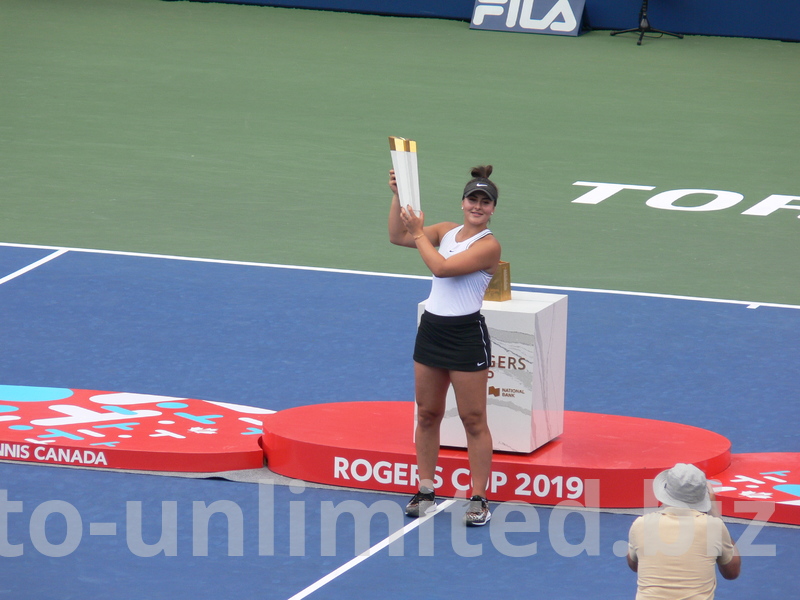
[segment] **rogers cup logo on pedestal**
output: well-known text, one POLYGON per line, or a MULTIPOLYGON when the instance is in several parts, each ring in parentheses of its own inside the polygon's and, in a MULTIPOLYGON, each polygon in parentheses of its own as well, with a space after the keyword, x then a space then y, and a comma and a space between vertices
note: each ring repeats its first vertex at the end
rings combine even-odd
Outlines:
POLYGON ((560 35, 579 35, 585 0, 476 0, 471 25, 472 29, 537 33, 546 33, 560 35))

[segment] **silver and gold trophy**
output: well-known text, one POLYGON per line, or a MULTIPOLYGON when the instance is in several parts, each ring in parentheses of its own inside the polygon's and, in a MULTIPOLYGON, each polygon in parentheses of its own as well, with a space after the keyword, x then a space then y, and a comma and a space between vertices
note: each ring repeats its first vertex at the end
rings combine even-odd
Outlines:
POLYGON ((419 183, 417 153, 417 145, 415 141, 399 137, 389 136, 391 158, 396 179, 400 205, 404 208, 410 205, 417 215, 421 211, 420 202, 419 183))

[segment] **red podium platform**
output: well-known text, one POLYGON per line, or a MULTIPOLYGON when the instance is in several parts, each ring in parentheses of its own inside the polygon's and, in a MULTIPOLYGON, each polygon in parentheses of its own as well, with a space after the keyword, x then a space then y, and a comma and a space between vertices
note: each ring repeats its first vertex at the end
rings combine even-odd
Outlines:
MULTIPOLYGON (((725 516, 800 525, 800 453, 731 454, 729 440, 718 434, 691 426, 638 418, 566 411, 564 434, 530 454, 495 453, 489 492, 493 501, 516 501, 546 505, 566 504, 602 508, 644 508, 658 505, 652 494, 651 480, 659 472, 681 462, 694 464, 710 476, 725 516)), ((414 410, 411 402, 355 402, 305 406, 282 411, 265 417, 263 446, 269 468, 277 473, 294 478, 326 484, 367 490, 413 493, 416 489, 415 453, 412 438, 414 410)), ((464 497, 469 487, 467 451, 447 448, 441 450, 437 478, 437 493, 442 496, 464 497)))
POLYGON ((263 467, 263 453, 259 444, 262 432, 262 418, 273 411, 239 405, 184 398, 100 391, 0 385, 0 459, 97 468, 153 471, 206 473, 263 467))
POLYGON ((726 470, 710 478, 721 506, 722 514, 756 520, 800 525, 800 453, 787 453, 768 453, 734 454, 730 465, 726 470))
MULTIPOLYGON (((0 459, 97 468, 171 472, 215 473, 262 468, 265 456, 270 469, 283 476, 342 487, 411 494, 416 490, 416 464, 413 440, 414 403, 410 402, 354 402, 303 406, 278 412, 228 403, 142 394, 0 385, 0 459)), ((695 464, 709 475, 725 516, 800 525, 800 453, 731 454, 729 440, 715 433, 691 426, 637 418, 565 411, 564 434, 530 454, 495 453, 489 491, 492 501, 516 501, 546 505, 566 504, 600 508, 640 508, 656 505, 650 482, 658 472, 680 462, 695 464)), ((437 474, 437 493, 444 497, 463 497, 468 493, 470 480, 466 450, 442 449, 437 474)))
MULTIPOLYGON (((571 500, 587 507, 620 508, 655 506, 649 481, 662 470, 680 462, 693 463, 708 473, 717 473, 727 469, 731 459, 729 440, 715 433, 689 426, 637 418, 565 411, 564 434, 530 454, 495 453, 489 494, 493 500, 553 505, 571 500)), ((279 474, 308 481, 364 489, 412 493, 416 490, 415 452, 412 437, 415 406, 410 402, 356 402, 306 406, 282 411, 266 417, 263 445, 269 468, 279 474)), ((467 455, 465 450, 443 449, 440 454, 437 490, 441 496, 464 496, 469 488, 467 455)))

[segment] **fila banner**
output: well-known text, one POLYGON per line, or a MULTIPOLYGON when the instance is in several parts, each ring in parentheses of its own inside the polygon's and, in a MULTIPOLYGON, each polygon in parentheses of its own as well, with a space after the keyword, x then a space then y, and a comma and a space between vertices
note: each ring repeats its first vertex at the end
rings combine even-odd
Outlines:
POLYGON ((476 29, 576 36, 580 34, 585 0, 476 0, 470 27, 476 29))

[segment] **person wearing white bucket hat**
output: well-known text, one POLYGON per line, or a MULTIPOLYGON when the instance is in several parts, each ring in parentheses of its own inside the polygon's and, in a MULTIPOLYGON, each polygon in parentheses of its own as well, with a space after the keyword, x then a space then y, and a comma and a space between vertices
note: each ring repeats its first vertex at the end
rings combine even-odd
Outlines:
POLYGON ((708 513, 712 507, 707 480, 703 472, 694 465, 679 463, 672 468, 658 474, 653 483, 653 490, 656 497, 663 505, 675 507, 693 509, 701 512, 708 513))
POLYGON ((636 600, 713 600, 716 587, 715 566, 726 580, 738 578, 741 567, 741 558, 724 523, 714 512, 713 494, 702 471, 694 465, 679 463, 673 467, 658 474, 653 483, 654 496, 663 504, 659 510, 637 518, 630 528, 627 559, 629 567, 637 573, 637 589, 636 600))

